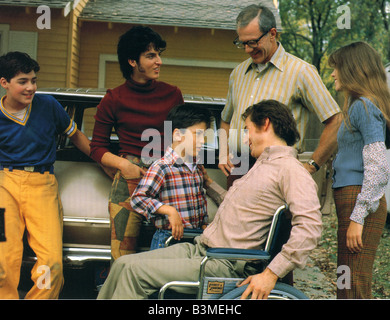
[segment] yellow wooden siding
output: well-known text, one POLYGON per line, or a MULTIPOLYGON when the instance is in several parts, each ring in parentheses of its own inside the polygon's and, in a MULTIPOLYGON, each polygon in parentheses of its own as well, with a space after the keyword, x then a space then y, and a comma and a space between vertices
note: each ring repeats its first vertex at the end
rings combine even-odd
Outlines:
POLYGON ((10 24, 10 31, 29 31, 38 33, 38 42, 37 59, 41 67, 38 77, 38 87, 62 87, 66 86, 67 63, 68 29, 68 19, 63 17, 63 10, 57 9, 51 9, 51 29, 45 29, 41 30, 37 28, 36 21, 40 14, 36 14, 36 9, 32 8, 28 11, 23 7, 12 7, 2 6, 0 12, 0 20, 2 24, 10 24))
POLYGON ((178 28, 176 32, 172 32, 173 27, 168 27, 161 29, 156 27, 155 30, 159 32, 167 42, 167 49, 163 55, 172 58, 196 59, 203 60, 229 61, 242 61, 248 57, 243 50, 239 50, 232 44, 237 35, 234 30, 216 30, 197 28, 178 28))
POLYGON ((129 26, 122 24, 115 24, 112 29, 108 29, 108 23, 89 23, 82 20, 81 25, 80 52, 80 65, 79 69, 80 73, 79 78, 79 87, 95 88, 98 87, 99 69, 99 54, 116 54, 116 47, 119 36, 127 30, 129 26))
POLYGON ((108 61, 107 63, 106 61, 105 76, 105 87, 108 88, 114 88, 121 84, 125 81, 120 70, 119 64, 118 62, 114 62, 108 61))
POLYGON ((164 65, 161 69, 161 73, 160 80, 178 86, 181 90, 183 94, 189 94, 222 98, 226 98, 228 87, 229 76, 232 70, 232 69, 209 68, 201 67, 189 67, 164 65))

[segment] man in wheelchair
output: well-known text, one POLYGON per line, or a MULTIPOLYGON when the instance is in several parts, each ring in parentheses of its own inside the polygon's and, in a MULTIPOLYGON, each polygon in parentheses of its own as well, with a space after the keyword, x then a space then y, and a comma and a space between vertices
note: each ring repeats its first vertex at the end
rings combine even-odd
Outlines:
POLYGON ((166 248, 121 257, 113 263, 110 273, 99 294, 98 299, 140 299, 147 298, 167 283, 176 280, 194 282, 198 280, 201 263, 208 248, 233 248, 258 250, 263 248, 274 215, 278 208, 287 203, 291 216, 291 232, 287 242, 262 272, 257 274, 249 262, 224 259, 211 259, 206 266, 203 274, 208 277, 246 278, 241 285, 249 284, 241 297, 246 298, 250 293, 253 299, 266 299, 280 277, 281 279, 297 267, 303 268, 309 254, 316 246, 321 234, 322 224, 316 184, 309 173, 297 159, 297 152, 293 146, 299 139, 295 121, 287 107, 275 100, 267 100, 251 106, 243 115, 248 133, 247 138, 251 154, 258 160, 247 174, 235 182, 228 192, 216 187, 209 191, 216 192, 224 198, 211 224, 204 230, 203 234, 195 238, 193 243, 179 243, 166 248))

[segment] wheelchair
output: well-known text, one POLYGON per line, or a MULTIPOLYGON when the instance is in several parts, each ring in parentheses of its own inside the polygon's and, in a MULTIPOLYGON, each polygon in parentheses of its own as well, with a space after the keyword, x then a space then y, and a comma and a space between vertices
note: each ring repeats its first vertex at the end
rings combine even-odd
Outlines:
MULTIPOLYGON (((178 287, 195 288, 197 292, 196 299, 219 299, 223 300, 228 299, 239 299, 248 286, 236 287, 244 279, 240 278, 227 278, 205 277, 205 267, 208 261, 212 259, 241 260, 256 262, 262 267, 259 271, 260 273, 270 261, 281 251, 282 247, 289 239, 291 228, 291 219, 287 204, 277 209, 273 218, 267 238, 264 250, 239 249, 229 248, 209 248, 206 255, 201 262, 200 271, 198 281, 193 282, 187 281, 173 281, 165 284, 160 290, 158 294, 158 299, 165 299, 166 292, 178 287)), ((269 300, 305 300, 309 298, 304 293, 290 285, 278 281, 268 297, 269 300)), ((203 230, 195 229, 186 229, 183 238, 192 238, 200 234, 203 230)), ((165 246, 169 246, 174 237, 170 236, 166 241, 165 246)))

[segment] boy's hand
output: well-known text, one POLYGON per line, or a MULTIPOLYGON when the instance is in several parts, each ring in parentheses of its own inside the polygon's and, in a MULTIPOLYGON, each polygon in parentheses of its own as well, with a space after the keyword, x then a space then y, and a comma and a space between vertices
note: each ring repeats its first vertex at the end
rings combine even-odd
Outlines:
POLYGON ((184 229, 181 216, 175 208, 171 206, 166 206, 169 207, 166 214, 170 223, 170 225, 172 232, 172 236, 173 236, 175 240, 179 240, 183 237, 184 229))

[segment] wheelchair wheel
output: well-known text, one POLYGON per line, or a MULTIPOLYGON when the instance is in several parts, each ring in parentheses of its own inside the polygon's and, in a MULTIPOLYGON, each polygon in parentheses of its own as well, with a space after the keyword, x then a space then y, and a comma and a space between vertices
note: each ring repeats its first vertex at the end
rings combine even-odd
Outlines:
MULTIPOLYGON (((270 300, 307 300, 308 298, 304 293, 297 289, 289 285, 282 283, 277 282, 270 294, 268 298, 270 300)), ((222 300, 231 300, 240 299, 241 296, 246 289, 248 285, 244 285, 246 286, 236 288, 220 298, 222 300)))

